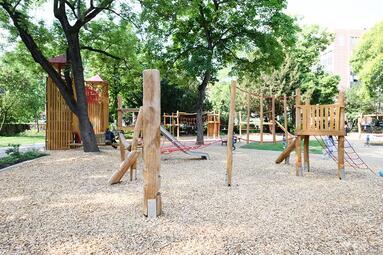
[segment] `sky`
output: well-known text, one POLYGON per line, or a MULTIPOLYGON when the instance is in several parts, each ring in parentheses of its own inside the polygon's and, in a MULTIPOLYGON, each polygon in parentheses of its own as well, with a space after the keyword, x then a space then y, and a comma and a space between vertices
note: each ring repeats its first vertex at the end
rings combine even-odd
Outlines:
POLYGON ((303 18, 300 24, 317 24, 321 26, 326 27, 331 30, 338 29, 357 29, 370 28, 378 22, 383 20, 383 0, 288 0, 288 7, 286 12, 289 14, 296 15, 303 18))

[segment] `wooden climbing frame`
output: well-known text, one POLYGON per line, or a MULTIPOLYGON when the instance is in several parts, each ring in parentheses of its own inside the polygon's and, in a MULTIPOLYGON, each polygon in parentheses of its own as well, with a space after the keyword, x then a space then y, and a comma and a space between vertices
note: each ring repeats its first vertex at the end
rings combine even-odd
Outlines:
POLYGON ((344 127, 345 119, 345 102, 344 93, 340 92, 336 103, 328 105, 310 105, 308 100, 305 104, 301 102, 301 95, 299 89, 296 92, 296 138, 293 143, 288 146, 281 154, 276 161, 276 163, 282 162, 285 158, 289 156, 294 149, 296 153, 296 166, 295 174, 298 176, 302 175, 302 163, 301 142, 304 141, 303 152, 304 156, 303 169, 308 171, 310 170, 309 153, 309 144, 310 136, 336 136, 338 139, 338 170, 337 174, 340 179, 344 178, 344 167, 345 161, 344 157, 345 151, 344 152, 345 131, 344 127))

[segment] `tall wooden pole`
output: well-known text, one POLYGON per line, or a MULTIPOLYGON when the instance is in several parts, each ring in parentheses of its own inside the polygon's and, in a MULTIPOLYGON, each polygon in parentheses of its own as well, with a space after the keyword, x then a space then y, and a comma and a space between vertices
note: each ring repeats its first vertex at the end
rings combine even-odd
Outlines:
POLYGON ((260 143, 263 143, 263 122, 264 118, 263 113, 263 94, 261 94, 260 99, 260 143))
MULTIPOLYGON (((288 123, 287 106, 287 97, 288 96, 284 95, 283 105, 284 109, 284 124, 285 132, 286 148, 289 146, 290 142, 288 130, 288 123)), ((287 156, 285 159, 285 164, 289 164, 290 156, 287 156)))
POLYGON ((238 117, 239 123, 239 136, 242 137, 242 113, 243 112, 239 111, 239 119, 238 117))
POLYGON ((275 145, 276 141, 276 132, 275 128, 276 124, 275 119, 275 97, 273 94, 272 99, 272 132, 273 142, 275 145))
POLYGON ((304 138, 304 170, 309 172, 310 170, 309 153, 309 143, 310 137, 309 135, 305 135, 304 138))
POLYGON ((343 131, 343 135, 338 136, 338 174, 337 174, 339 179, 344 179, 345 177, 345 161, 344 157, 345 151, 344 152, 345 134, 344 126, 345 122, 345 102, 344 93, 345 92, 341 91, 338 98, 339 112, 340 116, 339 117, 339 131, 343 131))
POLYGON ((160 187, 160 118, 160 100, 161 96, 160 89, 160 74, 158 70, 151 69, 149 70, 145 70, 143 74, 143 137, 144 151, 143 149, 144 167, 143 173, 144 179, 144 215, 154 218, 161 214, 162 207, 161 202, 161 195, 159 191, 160 187))
POLYGON ((177 139, 179 139, 180 131, 179 115, 179 111, 177 109, 176 121, 177 119, 176 125, 177 123, 177 139))
POLYGON ((237 82, 232 80, 231 85, 230 108, 229 118, 227 148, 227 186, 231 186, 232 182, 232 178, 233 160, 233 131, 234 127, 235 109, 235 104, 236 90, 237 82))
POLYGON ((246 125, 247 123, 246 130, 246 143, 249 144, 249 139, 250 123, 250 93, 247 93, 247 121, 246 125))
POLYGON ((302 164, 301 145, 301 137, 299 134, 299 133, 301 130, 301 96, 300 91, 298 88, 296 91, 296 128, 297 136, 295 144, 296 152, 296 174, 297 176, 301 176, 302 174, 302 164))
POLYGON ((119 95, 118 94, 117 100, 118 108, 117 106, 118 115, 117 113, 118 118, 117 123, 118 129, 121 130, 122 128, 122 120, 123 116, 122 107, 122 97, 119 95))

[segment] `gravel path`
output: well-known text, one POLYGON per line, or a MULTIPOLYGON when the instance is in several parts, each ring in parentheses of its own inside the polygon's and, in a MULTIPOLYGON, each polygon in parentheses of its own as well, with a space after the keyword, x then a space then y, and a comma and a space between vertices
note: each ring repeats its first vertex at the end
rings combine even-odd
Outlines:
POLYGON ((57 152, 8 171, 0 172, 0 254, 335 254, 383 254, 383 178, 374 177, 367 171, 348 170, 345 182, 336 179, 335 162, 321 160, 319 156, 312 156, 312 172, 304 173, 304 177, 291 176, 292 166, 273 164, 278 152, 238 149, 234 155, 234 187, 225 187, 225 147, 215 145, 204 149, 212 156, 210 161, 192 160, 180 153, 163 156, 161 168, 162 182, 161 188, 164 214, 153 221, 142 217, 143 181, 140 173, 138 180, 131 183, 125 180, 120 184, 112 186, 107 185, 108 178, 119 165, 119 152, 108 148, 97 154, 87 154, 77 150, 57 152))

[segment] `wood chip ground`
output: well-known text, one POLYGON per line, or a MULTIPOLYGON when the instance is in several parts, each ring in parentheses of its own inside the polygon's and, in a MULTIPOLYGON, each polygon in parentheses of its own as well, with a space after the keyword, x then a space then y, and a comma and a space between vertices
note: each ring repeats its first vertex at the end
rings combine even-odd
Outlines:
POLYGON ((336 177, 336 164, 329 160, 323 160, 318 156, 312 156, 312 171, 301 177, 292 176, 292 165, 274 165, 278 152, 237 149, 234 154, 233 187, 225 187, 225 164, 226 147, 214 145, 203 150, 210 153, 211 160, 194 160, 181 153, 161 156, 161 190, 163 202, 163 215, 155 220, 150 220, 142 216, 143 180, 139 171, 137 181, 129 182, 124 178, 122 183, 111 186, 107 184, 109 177, 120 164, 118 150, 104 149, 100 154, 89 154, 77 150, 54 152, 50 155, 0 173, 0 254, 383 254, 383 178, 379 178, 364 170, 347 169, 347 180, 339 181, 336 177))

